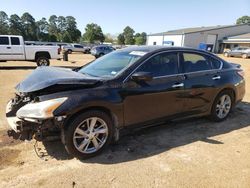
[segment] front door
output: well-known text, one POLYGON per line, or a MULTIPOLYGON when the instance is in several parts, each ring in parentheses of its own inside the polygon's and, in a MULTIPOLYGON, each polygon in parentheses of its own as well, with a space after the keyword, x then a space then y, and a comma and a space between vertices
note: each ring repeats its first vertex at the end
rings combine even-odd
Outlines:
POLYGON ((130 79, 124 83, 124 112, 125 126, 129 125, 136 124, 148 121, 168 117, 166 116, 179 115, 182 111, 184 102, 182 97, 182 93, 184 88, 184 75, 179 74, 178 63, 178 54, 171 52, 165 52, 160 54, 159 54, 152 57, 142 64, 135 72, 150 72, 153 78, 151 81, 136 82, 130 79))
POLYGON ((1 36, 0 39, 0 60, 9 60, 11 59, 12 51, 9 39, 9 37, 5 36, 1 36))

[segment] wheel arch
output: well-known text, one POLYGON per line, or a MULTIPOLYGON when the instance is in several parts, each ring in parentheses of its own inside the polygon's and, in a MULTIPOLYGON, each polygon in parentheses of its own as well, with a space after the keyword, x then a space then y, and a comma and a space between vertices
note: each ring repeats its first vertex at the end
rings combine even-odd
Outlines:
POLYGON ((234 88, 232 87, 226 87, 224 88, 218 93, 216 97, 221 93, 227 91, 228 91, 232 93, 233 101, 233 105, 234 105, 236 101, 235 102, 236 98, 236 92, 234 88))
POLYGON ((41 57, 45 57, 49 59, 51 59, 51 56, 49 52, 47 51, 38 51, 40 52, 36 52, 35 55, 35 61, 36 61, 41 57))
POLYGON ((214 102, 219 95, 223 92, 228 91, 232 92, 233 101, 232 99, 233 107, 236 103, 236 92, 234 88, 229 86, 228 87, 222 88, 215 96, 212 103, 210 109, 210 113, 212 110, 212 109, 214 102))
POLYGON ((121 122, 120 121, 117 114, 113 113, 112 110, 106 107, 102 106, 91 106, 79 110, 68 116, 69 117, 65 119, 63 127, 64 130, 67 130, 71 121, 79 115, 85 112, 90 111, 100 111, 106 113, 111 119, 113 123, 114 127, 114 141, 117 141, 119 138, 119 131, 121 122))

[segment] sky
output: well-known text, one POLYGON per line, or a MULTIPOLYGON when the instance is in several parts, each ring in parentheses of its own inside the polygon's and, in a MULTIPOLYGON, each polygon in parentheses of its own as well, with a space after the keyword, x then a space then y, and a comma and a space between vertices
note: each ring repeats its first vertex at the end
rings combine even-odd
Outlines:
POLYGON ((49 18, 49 16, 54 14, 58 16, 73 16, 76 18, 80 31, 83 32, 87 23, 96 23, 101 26, 104 33, 109 33, 114 34, 121 33, 126 26, 130 26, 137 32, 154 33, 189 27, 224 25, 234 24, 238 18, 244 15, 250 15, 250 0, 1 0, 1 5, 0 10, 5 11, 8 15, 15 14, 21 16, 24 12, 28 12, 37 20, 41 19, 42 17, 49 18))

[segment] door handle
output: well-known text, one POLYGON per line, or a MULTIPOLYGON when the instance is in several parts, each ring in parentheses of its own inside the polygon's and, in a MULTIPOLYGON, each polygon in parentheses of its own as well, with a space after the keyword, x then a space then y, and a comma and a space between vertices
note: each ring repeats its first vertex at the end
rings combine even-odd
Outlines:
POLYGON ((11 49, 11 47, 6 47, 7 49, 11 49))
POLYGON ((222 79, 221 78, 221 76, 215 76, 211 79, 216 80, 222 79))
POLYGON ((184 87, 184 83, 177 83, 173 85, 172 84, 172 88, 177 88, 184 87))

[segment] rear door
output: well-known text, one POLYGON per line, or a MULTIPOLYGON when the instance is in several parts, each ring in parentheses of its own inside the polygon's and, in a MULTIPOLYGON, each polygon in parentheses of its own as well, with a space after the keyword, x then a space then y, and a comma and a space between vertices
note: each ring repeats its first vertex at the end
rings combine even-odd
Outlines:
POLYGON ((21 44, 20 38, 18 37, 10 37, 11 47, 12 52, 11 59, 16 60, 24 60, 25 58, 24 46, 22 45, 21 44))
POLYGON ((11 56, 12 52, 10 43, 9 38, 8 36, 0 36, 0 60, 10 60, 11 58, 11 56))
POLYGON ((184 96, 186 99, 184 110, 187 115, 197 114, 207 112, 210 108, 215 96, 218 91, 217 85, 219 84, 221 76, 218 70, 220 68, 220 64, 218 62, 216 66, 212 64, 211 59, 209 56, 195 52, 183 52, 180 59, 182 60, 181 64, 182 66, 182 70, 184 74, 185 78, 185 91, 184 96))
POLYGON ((179 74, 178 63, 178 53, 172 52, 165 52, 154 56, 150 58, 141 65, 135 72, 149 72, 153 76, 153 80, 145 82, 136 82, 130 79, 124 83, 124 112, 125 126, 129 125, 136 124, 162 118, 169 116, 176 116, 181 114, 183 109, 184 101, 185 100, 182 96, 184 89, 184 76, 181 74, 179 74))

